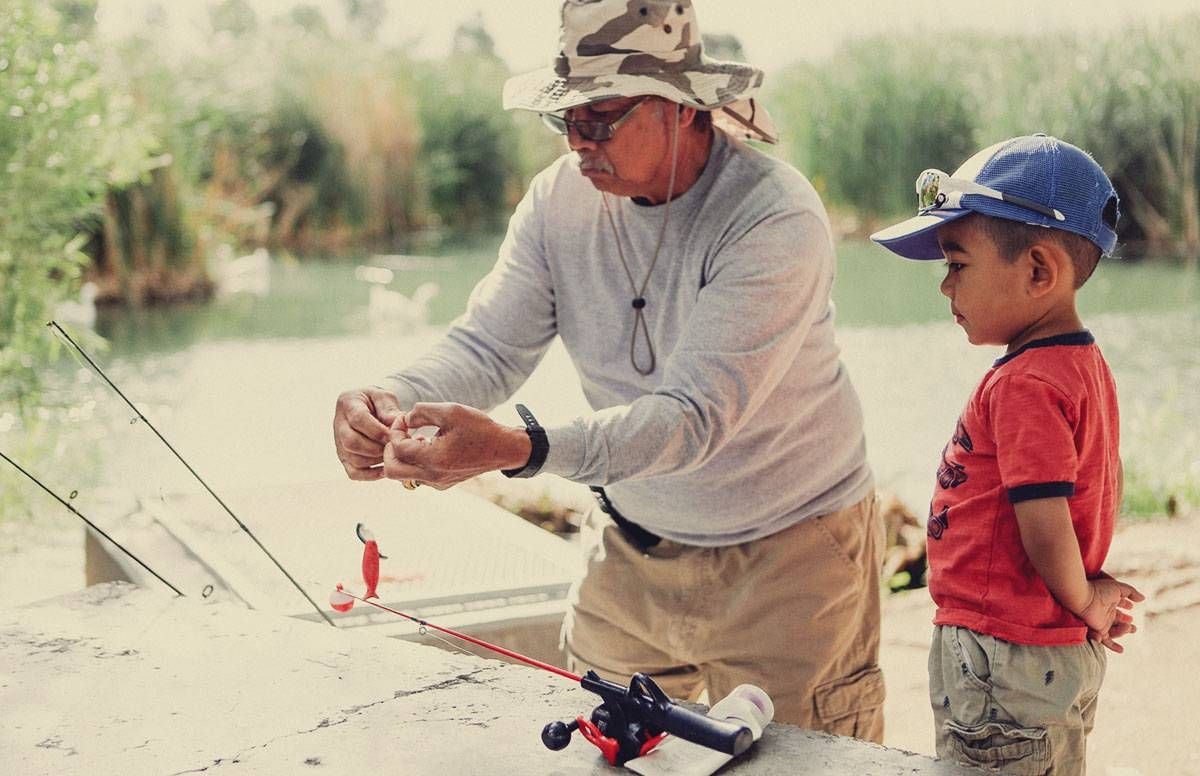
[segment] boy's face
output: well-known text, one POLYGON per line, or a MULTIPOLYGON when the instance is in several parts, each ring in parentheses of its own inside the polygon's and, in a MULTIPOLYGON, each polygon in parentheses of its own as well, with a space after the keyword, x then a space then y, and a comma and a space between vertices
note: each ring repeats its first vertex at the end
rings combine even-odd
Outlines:
POLYGON ((989 237, 968 217, 948 223, 938 230, 938 238, 947 262, 947 272, 939 290, 950 299, 954 320, 964 329, 970 343, 978 345, 1010 345, 1019 340, 1038 315, 1031 308, 1031 300, 1025 293, 1027 270, 1023 261, 1007 261, 989 237))

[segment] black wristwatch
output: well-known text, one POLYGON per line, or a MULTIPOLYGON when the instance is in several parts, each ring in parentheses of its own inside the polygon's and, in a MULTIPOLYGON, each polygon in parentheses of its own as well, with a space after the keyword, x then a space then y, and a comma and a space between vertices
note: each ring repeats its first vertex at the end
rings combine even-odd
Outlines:
POLYGON ((540 471, 548 455, 549 447, 546 432, 526 406, 522 404, 516 404, 516 410, 525 424, 527 434, 531 443, 530 457, 524 467, 512 469, 500 470, 503 475, 510 478, 527 478, 532 477, 540 471))

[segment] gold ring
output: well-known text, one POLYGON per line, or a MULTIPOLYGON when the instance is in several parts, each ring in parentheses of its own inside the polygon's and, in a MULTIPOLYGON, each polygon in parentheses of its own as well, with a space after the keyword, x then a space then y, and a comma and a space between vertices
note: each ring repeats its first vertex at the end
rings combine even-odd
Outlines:
POLYGON ((416 489, 420 483, 414 480, 404 480, 402 483, 404 488, 411 491, 416 489))

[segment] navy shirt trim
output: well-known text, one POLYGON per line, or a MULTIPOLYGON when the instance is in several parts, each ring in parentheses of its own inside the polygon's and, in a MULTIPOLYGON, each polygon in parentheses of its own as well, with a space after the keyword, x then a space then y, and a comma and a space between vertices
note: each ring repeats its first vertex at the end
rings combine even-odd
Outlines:
POLYGON ((1014 504, 1025 501, 1045 498, 1064 497, 1072 497, 1075 492, 1075 486, 1073 482, 1057 481, 1059 482, 1034 483, 1008 488, 1007 491, 1010 502, 1014 504))
POLYGON ((1060 346, 1085 346, 1095 344, 1095 339, 1089 330, 1083 330, 1078 332, 1068 333, 1031 341, 1017 350, 998 359, 993 362, 993 368, 1012 360, 1027 350, 1034 348, 1060 346))

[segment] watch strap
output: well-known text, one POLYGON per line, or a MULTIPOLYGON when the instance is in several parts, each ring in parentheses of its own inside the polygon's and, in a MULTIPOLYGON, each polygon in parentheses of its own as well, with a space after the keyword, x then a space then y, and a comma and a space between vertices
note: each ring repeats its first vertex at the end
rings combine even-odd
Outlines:
POLYGON ((532 477, 540 471, 546 460, 549 448, 546 432, 526 406, 522 404, 516 404, 516 409, 525 425, 525 429, 531 443, 531 450, 529 459, 523 467, 501 470, 502 475, 511 478, 527 478, 532 477))

